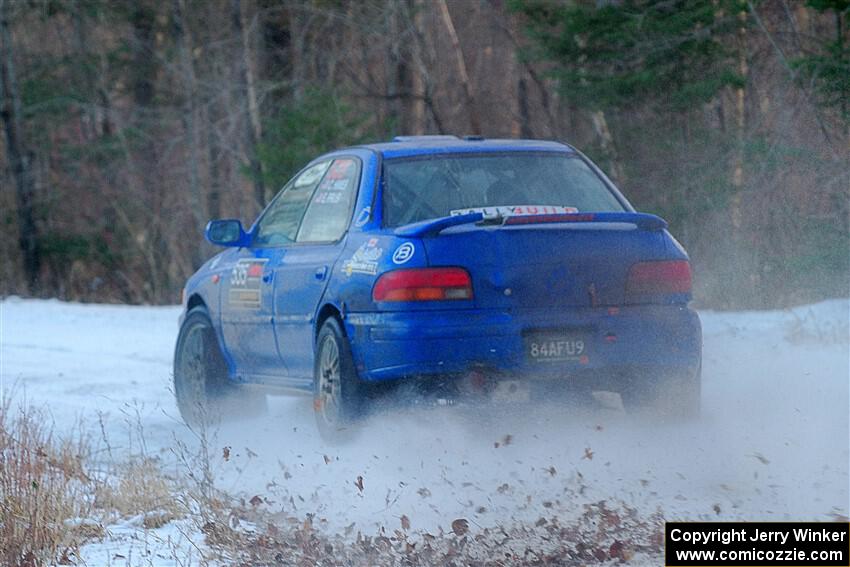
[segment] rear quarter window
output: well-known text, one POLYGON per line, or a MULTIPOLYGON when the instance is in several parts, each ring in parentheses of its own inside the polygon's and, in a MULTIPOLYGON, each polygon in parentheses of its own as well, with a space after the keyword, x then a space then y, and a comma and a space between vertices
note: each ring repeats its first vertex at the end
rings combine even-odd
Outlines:
POLYGON ((306 212, 297 237, 297 242, 332 242, 337 240, 343 235, 350 219, 353 202, 356 195, 360 171, 359 160, 352 158, 343 158, 335 160, 316 188, 306 212))

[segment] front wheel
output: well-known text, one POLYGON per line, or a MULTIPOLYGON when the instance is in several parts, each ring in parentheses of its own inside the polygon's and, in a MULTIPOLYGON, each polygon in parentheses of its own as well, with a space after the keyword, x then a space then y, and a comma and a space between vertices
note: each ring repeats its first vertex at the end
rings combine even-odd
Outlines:
POLYGON ((209 315, 204 307, 195 307, 187 313, 179 332, 174 356, 174 385, 177 404, 181 415, 189 426, 200 426, 209 424, 215 419, 229 419, 261 415, 266 412, 266 398, 263 393, 244 390, 233 385, 228 379, 227 366, 218 343, 209 315))
POLYGON ((314 379, 313 406, 320 435, 326 442, 337 444, 351 439, 355 433, 353 425, 361 417, 362 403, 362 388, 355 369, 350 347, 339 323, 335 318, 330 318, 323 323, 317 336, 314 367, 314 379))

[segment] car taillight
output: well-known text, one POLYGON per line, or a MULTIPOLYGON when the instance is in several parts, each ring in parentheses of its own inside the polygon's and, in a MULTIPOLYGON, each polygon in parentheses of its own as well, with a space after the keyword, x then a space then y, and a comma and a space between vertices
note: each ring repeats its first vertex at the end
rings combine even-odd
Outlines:
POLYGON ((675 261, 659 261, 641 262, 633 265, 629 271, 626 289, 627 299, 636 299, 642 296, 661 294, 690 293, 692 281, 689 262, 684 260, 675 261))
POLYGON ((372 295, 374 301, 397 302, 446 300, 467 300, 473 297, 471 278, 468 272, 461 268, 425 268, 421 269, 403 269, 387 272, 380 277, 374 286, 372 295))

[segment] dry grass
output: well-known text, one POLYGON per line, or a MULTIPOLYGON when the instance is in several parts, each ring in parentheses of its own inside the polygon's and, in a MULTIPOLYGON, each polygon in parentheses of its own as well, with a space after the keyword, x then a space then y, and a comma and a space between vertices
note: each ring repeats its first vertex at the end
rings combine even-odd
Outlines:
POLYGON ((87 442, 81 435, 71 438, 59 439, 55 437, 42 414, 31 409, 13 409, 8 399, 1 399, 0 404, 0 542, 0 564, 16 567, 29 567, 63 560, 74 554, 80 542, 91 530, 91 525, 79 530, 74 519, 86 516, 90 510, 92 481, 85 472, 84 463, 87 456, 87 442))
POLYGON ((157 460, 140 455, 129 455, 116 463, 109 447, 110 459, 106 469, 94 472, 90 468, 93 453, 91 440, 78 431, 62 437, 55 435, 44 412, 28 407, 14 407, 8 397, 0 400, 0 543, 0 565, 7 567, 35 567, 43 565, 71 565, 81 561, 79 550, 84 543, 106 536, 105 526, 123 518, 138 518, 140 526, 152 530, 162 527, 182 515, 177 483, 163 474, 157 460))
POLYGON ((142 516, 142 523, 146 529, 156 529, 181 516, 181 510, 174 497, 175 483, 164 476, 158 462, 152 458, 137 457, 124 464, 118 465, 111 479, 97 486, 95 505, 99 510, 125 517, 142 516))
POLYGON ((821 317, 810 308, 805 311, 799 310, 791 310, 793 320, 787 325, 785 338, 793 344, 844 344, 850 341, 850 329, 847 318, 825 319, 821 317))

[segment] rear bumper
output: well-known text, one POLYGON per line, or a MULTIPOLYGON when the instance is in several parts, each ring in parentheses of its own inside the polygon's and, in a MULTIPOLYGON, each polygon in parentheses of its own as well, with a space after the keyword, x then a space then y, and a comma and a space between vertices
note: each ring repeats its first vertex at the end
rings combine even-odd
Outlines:
POLYGON ((504 310, 474 310, 368 313, 348 313, 345 322, 359 375, 364 381, 376 382, 428 375, 461 375, 477 369, 505 376, 539 377, 629 367, 696 369, 700 365, 702 341, 700 321, 697 312, 683 305, 638 305, 615 308, 580 308, 556 311, 542 309, 504 310), (588 342, 587 359, 556 362, 535 362, 527 360, 523 336, 530 331, 580 331, 588 342))

